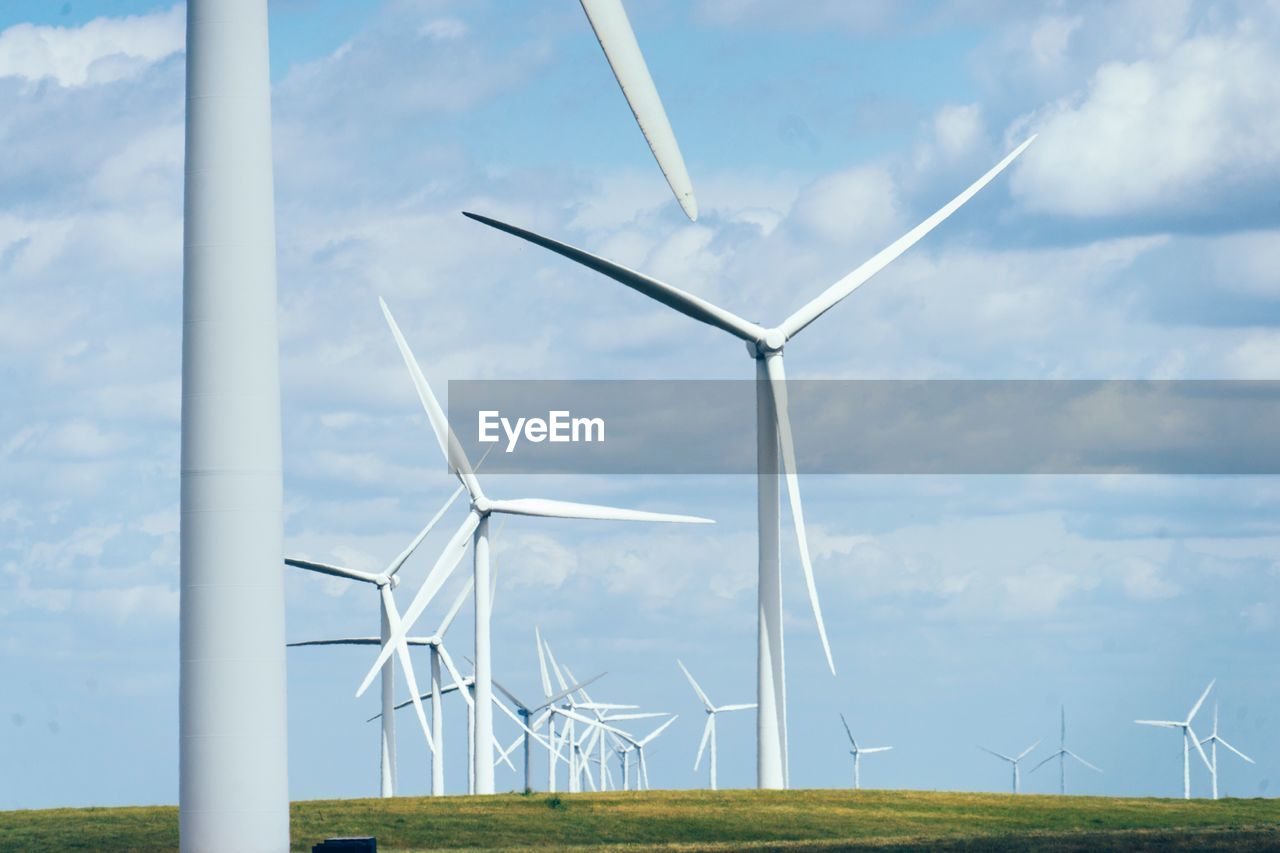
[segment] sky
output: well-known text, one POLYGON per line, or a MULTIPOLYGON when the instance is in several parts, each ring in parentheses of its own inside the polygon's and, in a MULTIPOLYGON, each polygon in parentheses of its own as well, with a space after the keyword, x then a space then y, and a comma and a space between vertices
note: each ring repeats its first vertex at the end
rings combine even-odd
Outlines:
MULTIPOLYGON (((472 209, 584 246, 766 323, 781 319, 951 198, 1032 132, 1039 141, 979 197, 788 347, 789 376, 816 379, 1267 379, 1280 377, 1280 148, 1280 2, 889 0, 647 0, 628 9, 690 169, 702 217, 685 221, 641 139, 577 2, 279 0, 270 4, 288 554, 375 570, 388 563, 453 490, 376 302, 386 297, 438 392, 454 379, 749 379, 742 345, 568 262, 461 217, 472 209)), ((0 808, 175 803, 177 795, 178 488, 184 7, 167 1, 15 2, 0 4, 0 759, 0 808)), ((1087 794, 1178 796, 1182 750, 1174 733, 1134 726, 1134 718, 1181 718, 1212 677, 1224 736, 1258 764, 1223 757, 1221 789, 1232 796, 1278 793, 1280 486, 1273 477, 807 476, 802 483, 817 581, 839 675, 826 672, 788 528, 782 537, 792 786, 848 786, 852 771, 837 713, 845 713, 861 743, 895 747, 863 762, 868 787, 1006 791, 1007 767, 976 748, 1049 755, 1065 704, 1070 747, 1106 772, 1069 768, 1069 788, 1087 794)), ((648 752, 655 787, 705 785, 692 768, 704 714, 675 664, 681 658, 717 703, 754 701, 755 504, 749 476, 487 477, 487 491, 707 514, 718 524, 700 529, 518 519, 496 525, 495 677, 524 696, 536 693, 535 625, 579 677, 606 671, 592 697, 680 714, 648 752)), ((377 793, 376 693, 351 697, 372 658, 367 649, 289 651, 290 786, 294 800, 377 793)), ((291 641, 377 632, 373 592, 290 569, 285 575, 291 641)), ((741 713, 720 724, 720 784, 754 784, 753 721, 741 713)), ((409 715, 400 720, 400 790, 428 791, 427 750, 409 715)), ((446 772, 452 791, 463 789, 462 706, 447 702, 446 772)), ((406 565, 401 593, 416 588, 448 533, 442 529, 406 565)), ((471 623, 465 611, 447 637, 456 658, 469 653, 471 623)), ((1026 791, 1056 791, 1055 771, 1023 774, 1026 791)), ((1207 793, 1207 773, 1193 767, 1194 791, 1207 793)), ((499 790, 520 785, 504 766, 499 790)))

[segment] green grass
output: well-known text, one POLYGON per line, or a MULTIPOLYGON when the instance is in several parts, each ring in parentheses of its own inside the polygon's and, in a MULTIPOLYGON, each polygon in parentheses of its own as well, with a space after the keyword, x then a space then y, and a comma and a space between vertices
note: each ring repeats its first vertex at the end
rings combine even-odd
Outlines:
MULTIPOLYGON (((304 850, 327 836, 376 834, 380 851, 549 848, 818 851, 871 849, 912 850, 1259 850, 1280 848, 1280 800, 1171 800, 879 791, 816 790, 783 792, 735 791, 668 791, 592 794, 347 800, 296 802, 292 809, 293 849, 304 850)), ((0 849, 8 851, 113 850, 171 850, 177 845, 177 813, 173 806, 0 812, 0 849)))

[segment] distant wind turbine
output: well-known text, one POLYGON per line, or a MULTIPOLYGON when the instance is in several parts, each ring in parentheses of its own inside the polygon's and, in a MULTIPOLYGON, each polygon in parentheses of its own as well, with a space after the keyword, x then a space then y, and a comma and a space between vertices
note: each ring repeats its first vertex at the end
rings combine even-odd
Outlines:
POLYGON ((780 453, 808 597, 829 670, 836 672, 822 617, 811 562, 801 502, 789 414, 783 351, 787 342, 922 239, 997 176, 1035 140, 1033 135, 945 206, 771 329, 761 326, 683 290, 577 248, 485 216, 464 211, 467 217, 555 252, 639 292, 683 314, 743 340, 756 365, 757 411, 758 586, 757 779, 760 788, 785 788, 787 784, 786 716, 779 535, 780 513, 777 461, 780 453))
POLYGON ((1218 705, 1215 700, 1213 729, 1212 734, 1207 738, 1201 741, 1200 744, 1210 744, 1210 765, 1212 780, 1212 799, 1219 800, 1217 748, 1219 744, 1237 755, 1244 760, 1251 764, 1255 763, 1253 759, 1247 756, 1226 741, 1218 733, 1218 705))
POLYGON ((1065 705, 1061 711, 1061 724, 1060 749, 1040 762, 1032 768, 1030 772, 1034 772, 1055 758, 1059 758, 1060 770, 1060 794, 1066 794, 1065 781, 1065 758, 1070 757, 1086 767, 1100 773, 1104 772, 1099 768, 1088 762, 1073 752, 1066 748, 1065 739, 1065 705))
POLYGON ((685 523, 711 523, 710 519, 543 499, 494 500, 485 495, 472 467, 451 429, 444 412, 386 304, 380 299, 381 308, 412 378, 440 448, 449 466, 470 495, 471 505, 468 514, 443 551, 409 606, 400 625, 393 626, 392 635, 357 691, 360 697, 396 648, 402 648, 408 631, 459 563, 469 543, 474 539, 473 559, 475 618, 475 744, 472 757, 476 794, 494 794, 493 756, 494 752, 491 638, 491 606, 493 591, 490 564, 489 518, 496 513, 552 518, 685 523))
POLYGON ((638 769, 638 781, 637 790, 646 790, 650 788, 644 749, 651 743, 677 719, 678 715, 672 715, 668 720, 644 737, 638 739, 629 734, 612 729, 631 745, 637 753, 638 769))
POLYGON ((1205 765, 1212 772, 1213 768, 1191 726, 1191 722, 1214 686, 1217 679, 1213 679, 1193 706, 1184 721, 1135 720, 1135 724, 1171 728, 1180 730, 1183 738, 1183 768, 1184 798, 1189 800, 1191 796, 1190 777, 1190 748, 1193 744, 1205 765))
POLYGON ((892 750, 892 746, 880 747, 860 747, 853 735, 845 717, 841 712, 840 717, 851 745, 850 753, 854 758, 854 790, 860 789, 860 760, 862 755, 892 750))
POLYGON ((1012 766, 1012 793, 1017 795, 1020 791, 1020 777, 1019 770, 1020 762, 1039 745, 1040 740, 1038 740, 1026 749, 1016 757, 1011 757, 994 751, 981 746, 978 747, 986 752, 1011 764, 1012 766))
POLYGON ((690 220, 697 221, 698 209, 690 178, 671 126, 623 6, 621 0, 581 0, 583 8, 641 130, 670 187, 681 207, 690 220))
MULTIPOLYGON (((398 582, 397 573, 463 491, 460 486, 404 550, 380 573, 376 574, 341 566, 294 558, 285 559, 287 565, 313 572, 370 584, 378 589, 381 627, 381 637, 374 642, 392 652, 386 644, 400 619, 392 590, 398 582)), ((396 781, 396 759, 394 715, 390 713, 395 704, 393 664, 388 656, 381 670, 381 701, 382 705, 380 795, 385 798, 394 796, 396 781)), ((419 698, 419 691, 407 645, 402 644, 395 648, 420 722, 429 747, 434 755, 439 740, 434 739, 419 698)), ((287 644, 291 646, 330 645, 366 645, 364 638, 287 644)), ((433 672, 439 670, 433 655, 433 672)))
POLYGON ((717 790, 717 740, 716 717, 717 713, 754 709, 756 703, 715 706, 708 697, 682 662, 676 661, 693 689, 705 707, 707 717, 693 770, 697 771, 709 741, 710 745, 709 769, 710 773, 710 790, 717 790))

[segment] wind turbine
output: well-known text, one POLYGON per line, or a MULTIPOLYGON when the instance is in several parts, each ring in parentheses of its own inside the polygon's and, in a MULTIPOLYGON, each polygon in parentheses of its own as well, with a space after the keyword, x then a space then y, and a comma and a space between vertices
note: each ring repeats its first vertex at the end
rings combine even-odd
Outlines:
POLYGON ((690 220, 696 221, 698 210, 690 179, 672 129, 624 8, 620 0, 581 0, 583 8, 641 130, 670 187, 681 207, 690 220))
POLYGON ((521 719, 524 730, 517 740, 523 740, 524 776, 524 790, 532 790, 531 763, 531 741, 542 721, 550 716, 549 712, 536 720, 532 719, 535 715, 547 710, 555 703, 588 684, 597 680, 607 673, 602 673, 566 689, 555 695, 548 697, 540 704, 532 706, 522 701, 509 690, 495 680, 493 686, 515 705, 515 712, 521 719))
POLYGON ((1068 756, 1086 767, 1100 773, 1104 772, 1065 747, 1065 705, 1061 711, 1060 749, 1037 764, 1031 771, 1033 773, 1040 768, 1055 758, 1059 758, 1060 770, 1060 794, 1065 795, 1065 761, 1068 756))
POLYGON ((1019 794, 1020 783, 1019 766, 1022 760, 1039 745, 1040 741, 1039 739, 1015 758, 994 751, 981 746, 978 747, 988 753, 1005 761, 1009 762, 1012 766, 1012 794, 1019 794))
POLYGON ((1212 773, 1213 768, 1191 726, 1192 721, 1216 682, 1213 678, 1193 706, 1184 721, 1135 720, 1135 724, 1180 729, 1183 737, 1183 767, 1184 799, 1190 799, 1191 795, 1190 784, 1190 764, 1189 757, 1192 744, 1212 773))
POLYGON ((717 713, 752 709, 756 707, 755 703, 729 705, 716 707, 710 700, 683 663, 678 658, 677 663, 697 695, 705 707, 707 718, 694 766, 696 773, 709 740, 710 744, 709 768, 710 772, 710 790, 717 790, 717 741, 716 718, 717 713))
POLYGON ((644 749, 651 743, 677 719, 678 715, 673 715, 644 738, 637 739, 631 735, 615 729, 611 730, 630 743, 637 754, 638 768, 639 772, 637 790, 646 790, 650 788, 644 749))
POLYGON ((1254 764, 1254 760, 1244 754, 1218 735, 1218 705, 1215 700, 1214 711, 1214 721, 1212 735, 1200 742, 1201 746, 1206 743, 1210 744, 1210 765, 1212 780, 1212 798, 1215 800, 1219 799, 1217 758, 1217 745, 1221 745, 1249 763, 1254 764))
POLYGON ((840 717, 851 745, 850 753, 854 758, 854 790, 860 789, 860 759, 863 754, 867 754, 888 751, 894 747, 860 747, 852 734, 851 730, 842 712, 840 717))
POLYGON ((581 264, 705 324, 715 327, 745 341, 749 356, 756 361, 757 407, 758 595, 758 658, 757 775, 760 788, 784 788, 787 784, 787 748, 779 535, 780 515, 777 466, 780 449, 791 510, 809 600, 828 665, 834 675, 835 669, 822 617, 812 569, 802 509, 788 407, 783 350, 788 341, 919 241, 997 176, 1035 140, 1033 135, 946 205, 774 327, 765 328, 690 293, 574 247, 485 216, 464 211, 465 216, 535 244, 581 264))
MULTIPOLYGON (((443 551, 414 598, 398 630, 394 630, 390 643, 402 645, 408 631, 461 559, 469 541, 474 539, 473 559, 475 615, 475 746, 473 762, 477 794, 494 794, 493 754, 494 750, 492 705, 491 612, 492 589, 490 568, 489 519, 494 513, 553 518, 684 523, 710 523, 709 519, 542 499, 494 500, 484 493, 473 469, 450 427, 445 415, 385 302, 380 299, 382 310, 414 382, 436 438, 450 468, 465 487, 471 499, 470 511, 443 551)), ((361 696, 394 650, 385 645, 356 694, 361 696)))
MULTIPOLYGON (((463 491, 460 486, 402 552, 381 572, 376 574, 336 565, 295 558, 284 559, 287 565, 313 572, 373 585, 378 590, 381 632, 379 638, 351 638, 286 644, 290 647, 339 645, 386 645, 394 623, 398 625, 399 617, 392 590, 398 583, 397 573, 463 491)), ((390 712, 395 707, 393 662, 388 658, 381 671, 381 732, 380 797, 387 798, 394 796, 396 781, 396 759, 394 717, 390 712)), ((434 755, 439 742, 428 725, 422 705, 407 645, 398 648, 398 656, 428 745, 434 755)), ((438 673, 438 663, 435 657, 433 645, 433 673, 438 673)), ((447 626, 447 621, 436 635, 442 635, 447 626)), ((432 682, 438 681, 438 674, 432 682)))

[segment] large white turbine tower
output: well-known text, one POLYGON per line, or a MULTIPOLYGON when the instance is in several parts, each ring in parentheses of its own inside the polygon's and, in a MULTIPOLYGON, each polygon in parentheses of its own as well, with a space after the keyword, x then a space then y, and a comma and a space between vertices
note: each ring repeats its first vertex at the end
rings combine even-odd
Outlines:
POLYGON ((1051 761, 1055 758, 1059 759, 1060 781, 1060 794, 1066 795, 1065 783, 1065 763, 1068 756, 1086 767, 1100 773, 1104 773, 1101 769, 1088 762, 1067 748, 1065 741, 1065 705, 1061 710, 1060 749, 1040 762, 1031 769, 1032 773, 1051 761))
POLYGON ((1250 764, 1255 764, 1254 760, 1235 748, 1218 734, 1218 706, 1215 700, 1213 730, 1209 737, 1201 741, 1201 745, 1210 744, 1210 755, 1212 783, 1212 798, 1215 800, 1219 799, 1218 775, 1218 755, 1217 748, 1220 744, 1250 764))
POLYGON ((782 788, 787 786, 786 712, 779 537, 780 514, 777 466, 780 451, 805 582, 828 665, 834 675, 835 669, 823 622, 812 570, 802 510, 787 401, 783 350, 788 341, 910 248, 987 185, 1032 143, 1034 135, 941 209, 774 327, 768 329, 685 291, 579 249, 499 221, 469 212, 464 215, 561 255, 613 279, 688 316, 743 340, 756 364, 757 395, 758 541, 758 667, 757 766, 759 788, 782 788))
POLYGON ((716 716, 719 713, 755 709, 755 703, 715 706, 679 658, 677 663, 700 700, 704 705, 707 716, 702 737, 694 764, 694 771, 697 771, 709 741, 710 747, 709 771, 710 790, 717 790, 717 776, 718 762, 716 716))
POLYGON ((985 747, 979 746, 979 749, 1005 761, 1010 763, 1012 767, 1012 793, 1017 795, 1020 791, 1020 762, 1037 747, 1041 741, 1039 739, 1017 756, 1013 757, 996 752, 985 747))
POLYGON ((413 380, 431 427, 448 464, 472 498, 470 512, 445 548, 415 596, 400 625, 381 652, 356 694, 361 696, 398 645, 403 645, 407 632, 460 561, 469 543, 474 540, 473 558, 475 617, 475 740, 473 759, 476 794, 494 794, 493 756, 494 752, 492 663, 490 643, 492 586, 491 581, 489 519, 495 513, 549 518, 686 523, 712 523, 709 519, 542 499, 493 500, 485 494, 440 405, 384 301, 381 308, 413 380))
POLYGON ((698 209, 691 182, 673 131, 623 6, 621 0, 581 0, 583 8, 638 124, 674 195, 690 220, 697 221, 698 209))
POLYGON ((1208 769, 1212 772, 1212 766, 1191 726, 1192 721, 1215 684, 1217 679, 1213 679, 1193 706, 1184 721, 1135 720, 1135 724, 1171 728, 1180 730, 1183 738, 1183 770, 1184 798, 1189 800, 1191 796, 1190 785, 1190 748, 1193 744, 1208 769))
POLYGON ((860 763, 862 755, 893 750, 892 746, 880 747, 860 747, 854 736, 842 712, 840 718, 851 746, 850 753, 854 758, 854 790, 860 790, 860 763))
POLYGON ((267 0, 188 0, 184 238, 181 486, 180 699, 180 846, 183 851, 287 851, 290 845, 286 721, 286 662, 282 557, 282 479, 271 116, 267 0))

